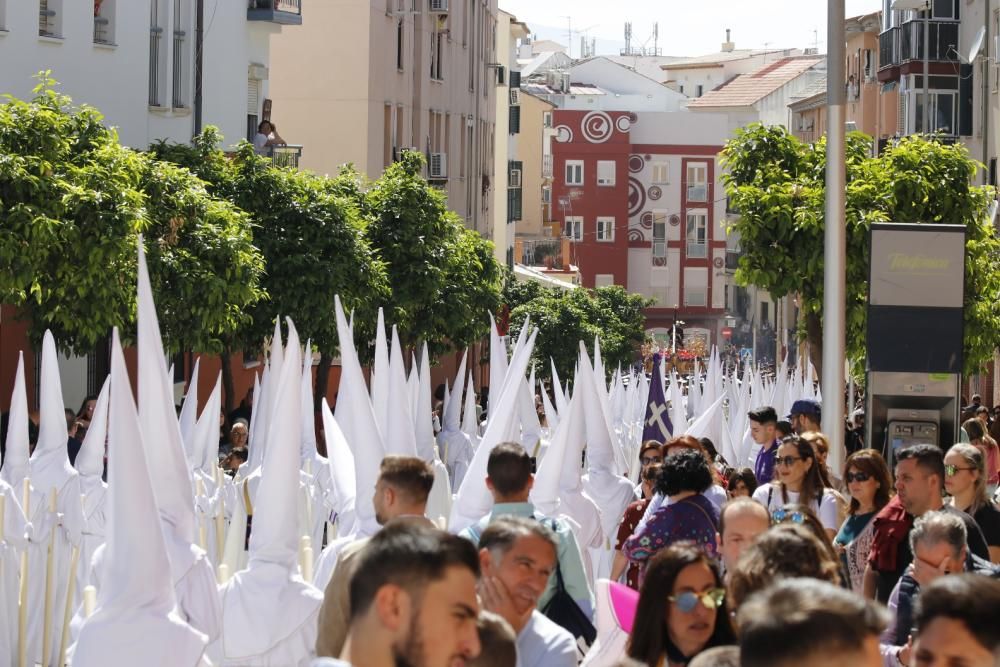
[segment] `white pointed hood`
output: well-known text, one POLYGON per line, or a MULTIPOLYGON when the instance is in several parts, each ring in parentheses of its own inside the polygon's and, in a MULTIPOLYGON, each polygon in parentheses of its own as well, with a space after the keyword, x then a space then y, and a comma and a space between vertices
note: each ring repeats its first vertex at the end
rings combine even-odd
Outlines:
POLYGON ((375 354, 370 378, 371 386, 371 399, 378 427, 383 436, 387 435, 390 416, 390 386, 392 379, 390 368, 389 350, 387 344, 383 310, 380 306, 378 313, 376 335, 375 354))
POLYGON ((212 391, 196 424, 194 440, 195 444, 195 462, 196 470, 200 470, 211 477, 214 466, 218 466, 219 434, 219 416, 221 412, 221 397, 222 379, 220 371, 212 391))
POLYGON ((566 409, 568 402, 557 372, 554 361, 550 356, 550 361, 552 373, 552 385, 555 404, 558 413, 566 409))
POLYGON ((260 382, 254 394, 254 404, 252 409, 250 430, 251 436, 249 443, 249 457, 246 463, 247 473, 258 470, 261 465, 266 447, 266 442, 268 430, 268 415, 269 395, 272 390, 272 374, 269 362, 265 360, 264 368, 260 377, 260 382))
POLYGON ((42 352, 40 394, 40 420, 38 442, 29 462, 29 474, 32 484, 37 491, 47 496, 51 488, 61 490, 68 480, 78 474, 68 460, 67 446, 68 436, 64 404, 58 367, 56 346, 51 332, 47 330, 44 335, 42 352))
POLYGON ((561 490, 565 485, 562 479, 566 473, 566 482, 571 483, 575 473, 577 487, 581 476, 581 454, 586 435, 584 419, 580 413, 581 398, 576 394, 567 405, 566 418, 560 421, 552 436, 548 450, 538 467, 530 495, 531 500, 542 513, 548 516, 555 515, 559 508, 561 490))
POLYGON ((99 482, 104 472, 105 445, 107 438, 110 395, 110 378, 106 378, 97 398, 91 420, 75 462, 76 468, 81 477, 81 482, 95 479, 99 482))
POLYGON ((335 510, 339 516, 340 530, 341 534, 351 534, 356 518, 355 504, 357 495, 355 461, 353 454, 343 432, 333 415, 325 398, 321 405, 327 456, 327 463, 330 467, 330 476, 333 482, 336 500, 335 510))
POLYGON ((385 453, 382 440, 376 424, 374 412, 353 341, 353 333, 348 325, 339 297, 335 297, 335 312, 341 351, 342 371, 335 411, 335 417, 353 453, 355 462, 356 484, 359 494, 356 500, 356 507, 359 529, 363 533, 369 535, 378 530, 371 493, 379 475, 380 465, 385 453))
POLYGON ((29 437, 29 413, 27 403, 24 372, 23 352, 19 352, 19 357, 10 407, 5 447, 5 454, 0 472, 0 478, 16 490, 20 489, 24 478, 28 475, 30 446, 29 437))
MULTIPOLYGON (((146 263, 144 248, 139 240, 137 338, 139 419, 150 469, 156 472, 152 476, 159 514, 166 526, 170 526, 178 544, 190 546, 195 541, 193 491, 181 438, 164 358, 164 353, 146 263)), ((190 566, 171 561, 176 579, 190 566)))
POLYGON ((560 421, 559 415, 549 398, 544 386, 540 385, 539 389, 541 393, 543 405, 543 409, 546 417, 547 426, 550 433, 555 433, 560 421))
POLYGON ((540 449, 541 428, 534 402, 532 390, 534 376, 532 372, 531 382, 523 376, 519 378, 520 385, 519 398, 519 418, 521 425, 521 443, 530 456, 537 456, 540 449))
POLYGON ((195 361, 187 393, 184 399, 178 420, 183 445, 190 469, 195 469, 198 464, 196 452, 195 431, 197 423, 197 412, 199 399, 198 394, 198 386, 200 363, 200 357, 195 361))
POLYGON ((248 426, 248 447, 252 448, 254 443, 257 439, 256 430, 258 422, 258 409, 260 397, 262 390, 261 385, 262 385, 260 373, 254 372, 254 386, 250 420, 248 426))
POLYGON ((479 422, 475 390, 472 371, 470 370, 466 388, 465 401, 462 423, 462 430, 470 439, 474 447, 478 445, 479 439, 479 422))
POLYGON ((418 390, 417 407, 414 417, 417 453, 418 456, 428 462, 432 462, 438 457, 435 451, 435 442, 432 417, 433 406, 430 367, 430 361, 426 341, 422 347, 422 357, 419 369, 418 379, 419 385, 418 390))
POLYGON ((417 456, 417 438, 413 427, 414 421, 411 411, 411 405, 408 384, 401 346, 395 324, 392 328, 392 348, 390 354, 388 375, 389 385, 388 399, 392 414, 388 418, 385 430, 379 432, 384 435, 384 443, 386 454, 409 456, 417 456))
POLYGON ((499 335, 496 324, 492 314, 490 314, 490 369, 489 373, 490 381, 487 410, 487 418, 492 417, 493 406, 498 404, 499 396, 507 373, 508 365, 507 351, 503 341, 499 335))
POLYGON ((463 353, 455 378, 452 391, 449 398, 445 403, 442 425, 442 432, 448 432, 459 431, 461 428, 460 421, 462 406, 463 386, 465 378, 467 364, 468 350, 463 353))
POLYGON ((485 484, 489 454, 495 446, 509 439, 508 434, 517 423, 517 412, 520 383, 514 379, 524 377, 538 333, 534 330, 526 343, 514 357, 508 370, 508 379, 499 395, 493 395, 493 404, 497 407, 490 416, 480 445, 477 449, 466 475, 456 495, 449 524, 449 531, 458 532, 477 521, 489 512, 493 504, 493 500, 485 484))
POLYGON ((300 384, 300 460, 303 465, 306 460, 314 460, 318 455, 314 414, 313 378, 312 373, 312 354, 311 341, 307 341, 302 356, 302 364, 300 384))
POLYGON ((144 435, 139 423, 116 328, 112 333, 109 444, 106 545, 103 558, 104 571, 115 574, 106 578, 98 592, 97 608, 81 627, 72 657, 75 666, 129 667, 136 665, 183 667, 198 665, 208 639, 179 618, 175 610, 176 604, 161 522, 149 519, 159 513, 142 440, 144 435))

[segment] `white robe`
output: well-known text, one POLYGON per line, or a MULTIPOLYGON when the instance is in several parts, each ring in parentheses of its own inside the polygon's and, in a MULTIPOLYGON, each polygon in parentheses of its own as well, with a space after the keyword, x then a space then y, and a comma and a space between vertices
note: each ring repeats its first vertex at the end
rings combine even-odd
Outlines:
POLYGON ((16 664, 17 656, 18 624, 18 603, 20 580, 20 556, 27 543, 27 533, 30 529, 24 516, 17 493, 4 481, 0 478, 0 496, 4 497, 3 539, 0 539, 0 667, 6 667, 16 664))

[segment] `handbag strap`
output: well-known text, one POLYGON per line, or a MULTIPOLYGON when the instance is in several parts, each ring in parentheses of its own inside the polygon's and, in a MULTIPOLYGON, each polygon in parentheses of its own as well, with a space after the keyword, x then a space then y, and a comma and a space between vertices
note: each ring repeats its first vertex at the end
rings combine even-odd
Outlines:
MULTIPOLYGON (((566 589, 563 577, 561 571, 561 566, 557 548, 556 568, 555 572, 557 580, 557 592, 565 593, 566 589)), ((543 518, 540 522, 548 527, 558 536, 557 524, 555 520, 551 518, 547 520, 543 518)))
POLYGON ((680 501, 681 502, 686 503, 695 507, 700 510, 705 517, 709 520, 709 522, 717 527, 718 526, 718 522, 714 520, 708 512, 702 507, 697 503, 691 500, 691 496, 680 501))

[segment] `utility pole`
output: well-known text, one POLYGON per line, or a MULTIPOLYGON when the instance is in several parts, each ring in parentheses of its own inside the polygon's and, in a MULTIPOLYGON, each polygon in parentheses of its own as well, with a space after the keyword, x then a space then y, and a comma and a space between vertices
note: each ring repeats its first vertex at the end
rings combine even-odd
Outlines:
POLYGON ((846 90, 843 83, 846 79, 845 65, 846 51, 845 16, 845 0, 828 0, 827 39, 828 63, 827 94, 827 151, 825 205, 825 225, 822 378, 823 410, 827 433, 830 443, 829 464, 832 470, 842 470, 845 458, 844 373, 846 317, 846 128, 845 124, 846 90))

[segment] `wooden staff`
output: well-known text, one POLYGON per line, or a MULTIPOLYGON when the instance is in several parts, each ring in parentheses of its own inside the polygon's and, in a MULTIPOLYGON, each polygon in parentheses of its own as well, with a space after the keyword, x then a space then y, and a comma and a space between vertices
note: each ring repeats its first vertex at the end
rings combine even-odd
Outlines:
POLYGON ((217 570, 217 577, 219 585, 224 585, 228 581, 229 577, 229 567, 224 563, 219 563, 217 570))
POLYGON ((96 596, 97 592, 95 587, 92 585, 88 585, 83 590, 83 615, 85 619, 90 617, 94 612, 96 605, 96 596))
POLYGON ((67 591, 60 645, 59 651, 58 666, 61 667, 66 664, 66 656, 68 645, 70 625, 72 617, 73 603, 76 573, 80 550, 79 546, 74 545, 72 549, 68 576, 67 581, 67 591))
MULTIPOLYGON (((306 497, 306 527, 311 533, 313 526, 313 513, 312 490, 311 484, 305 487, 306 497)), ((312 460, 307 459, 304 465, 305 471, 311 482, 312 480, 312 460)))
POLYGON ((224 484, 223 476, 221 471, 217 466, 213 468, 213 475, 216 485, 216 492, 218 499, 216 516, 214 516, 216 532, 215 538, 216 544, 216 560, 218 564, 222 562, 225 547, 224 502, 225 496, 223 492, 224 484))
MULTIPOLYGON (((27 608, 28 586, 28 545, 21 553, 20 574, 19 605, 18 623, 19 627, 18 652, 18 667, 27 667, 27 608)), ((23 509, 26 516, 30 517, 30 487, 30 480, 26 477, 23 481, 23 509)))
POLYGON ((311 546, 311 538, 307 535, 303 535, 300 539, 300 566, 302 577, 306 582, 311 582, 313 578, 313 550, 311 546))
MULTIPOLYGON (((47 667, 49 663, 52 635, 52 617, 55 591, 53 589, 54 550, 57 526, 57 522, 53 520, 47 551, 45 582, 43 630, 42 665, 47 667)), ((55 514, 57 507, 57 493, 54 487, 50 491, 49 510, 51 514, 55 514)))

